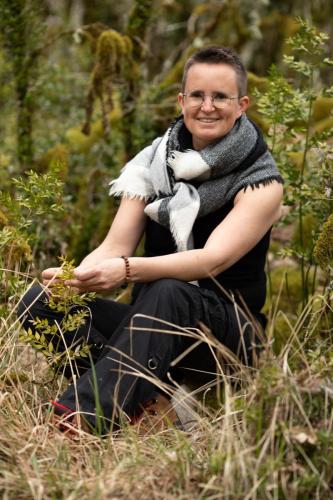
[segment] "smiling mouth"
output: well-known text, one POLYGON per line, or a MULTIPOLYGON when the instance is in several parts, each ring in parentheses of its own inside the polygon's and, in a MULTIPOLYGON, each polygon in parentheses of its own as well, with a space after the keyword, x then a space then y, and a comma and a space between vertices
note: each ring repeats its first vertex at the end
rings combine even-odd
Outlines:
POLYGON ((214 123, 220 119, 218 118, 197 118, 197 120, 203 123, 214 123))

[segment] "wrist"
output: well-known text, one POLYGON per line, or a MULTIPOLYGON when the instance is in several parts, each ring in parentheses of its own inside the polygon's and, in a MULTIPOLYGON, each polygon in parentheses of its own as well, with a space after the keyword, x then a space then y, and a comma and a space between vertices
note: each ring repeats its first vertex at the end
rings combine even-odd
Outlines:
POLYGON ((124 266, 124 270, 125 272, 123 286, 127 286, 132 281, 131 278, 131 270, 129 258, 126 256, 122 255, 121 258, 123 260, 124 266))

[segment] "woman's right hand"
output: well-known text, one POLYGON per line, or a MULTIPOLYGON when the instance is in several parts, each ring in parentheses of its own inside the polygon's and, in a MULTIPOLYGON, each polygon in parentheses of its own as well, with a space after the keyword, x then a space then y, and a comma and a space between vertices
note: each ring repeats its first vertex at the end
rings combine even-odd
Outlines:
POLYGON ((91 266, 81 265, 74 270, 74 278, 64 282, 66 284, 83 292, 91 291, 96 292, 106 292, 123 285, 125 278, 125 267, 124 260, 120 257, 104 259, 103 261, 91 266))
POLYGON ((62 271, 62 267, 55 267, 53 268, 48 268, 43 271, 42 274, 43 285, 47 286, 57 281, 57 277, 61 276, 62 271))
POLYGON ((105 248, 101 245, 98 247, 90 253, 85 257, 84 258, 79 265, 80 269, 83 269, 89 267, 89 268, 98 264, 105 260, 106 260, 113 257, 113 255, 111 251, 105 248))
MULTIPOLYGON (((110 258, 110 252, 107 251, 100 247, 98 247, 90 253, 84 258, 80 264, 80 269, 84 269, 89 267, 89 268, 100 263, 104 260, 110 258)), ((52 267, 44 270, 42 273, 43 284, 47 286, 47 285, 51 285, 59 280, 57 278, 61 276, 62 272, 62 267, 52 267)))

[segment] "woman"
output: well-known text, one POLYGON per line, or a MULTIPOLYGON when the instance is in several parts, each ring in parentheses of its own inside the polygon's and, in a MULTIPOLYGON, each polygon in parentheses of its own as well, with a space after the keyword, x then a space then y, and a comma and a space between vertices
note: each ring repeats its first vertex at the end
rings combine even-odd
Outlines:
MULTIPOLYGON (((133 304, 125 305, 99 298, 91 304, 92 322, 79 333, 94 340, 94 369, 89 369, 55 402, 57 414, 79 411, 94 428, 100 412, 103 430, 114 428, 123 412, 131 419, 157 393, 151 377, 165 378, 174 359, 187 349, 193 340, 180 334, 154 333, 154 329, 164 329, 166 322, 184 328, 196 328, 200 322, 206 325, 217 339, 240 358, 243 363, 252 364, 253 342, 258 324, 265 327, 265 318, 260 312, 265 300, 265 279, 264 266, 271 226, 279 217, 283 182, 258 128, 245 115, 250 100, 246 94, 246 72, 238 56, 230 48, 210 47, 199 51, 187 61, 184 71, 182 90, 177 99, 183 112, 162 138, 158 138, 127 164, 118 179, 111 183, 111 194, 121 196, 121 204, 108 234, 102 244, 84 259, 75 271, 75 278, 65 283, 82 291, 104 292, 117 288, 127 282, 135 283, 133 304), (132 257, 145 232, 145 257, 132 257), (235 300, 251 312, 252 322, 235 308, 235 300), (98 353, 97 344, 105 348, 98 353)), ((49 310, 39 288, 34 288, 22 299, 21 310, 29 310, 24 325, 32 327, 29 318, 38 316, 57 319, 55 313, 49 310)), ((209 356, 198 348, 189 364, 196 369, 208 370, 209 356)), ((59 271, 58 267, 43 271, 44 284, 48 285, 59 271)))

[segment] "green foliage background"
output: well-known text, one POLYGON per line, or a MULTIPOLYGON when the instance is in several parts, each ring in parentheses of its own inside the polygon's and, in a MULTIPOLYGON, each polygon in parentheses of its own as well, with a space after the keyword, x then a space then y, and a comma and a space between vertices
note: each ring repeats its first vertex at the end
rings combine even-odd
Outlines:
MULTIPOLYGON (((107 195, 109 180, 116 177, 125 162, 164 130, 179 111, 177 99, 185 59, 199 47, 211 44, 231 45, 238 50, 249 71, 249 91, 252 101, 249 113, 265 130, 269 144, 286 181, 285 202, 290 208, 280 224, 292 228, 290 240, 279 242, 273 247, 278 261, 283 256, 293 260, 298 269, 291 272, 298 276, 299 288, 297 300, 302 308, 318 287, 329 290, 332 278, 331 232, 332 194, 332 135, 333 119, 332 62, 328 56, 332 47, 331 25, 328 21, 333 9, 328 2, 288 2, 260 1, 254 6, 246 0, 229 0, 225 2, 184 2, 153 0, 127 0, 115 8, 106 2, 96 2, 92 10, 90 3, 83 0, 56 3, 39 0, 0 0, 0 100, 3 109, 1 117, 0 171, 1 175, 0 218, 1 307, 6 310, 26 285, 27 279, 14 273, 20 271, 33 278, 44 268, 55 264, 59 255, 67 255, 77 263, 102 240, 112 220, 118 203, 107 195)), ((270 299, 276 295, 279 285, 274 282, 276 272, 269 273, 270 299)))
MULTIPOLYGON (((139 492, 142 484, 153 498, 329 498, 333 483, 332 396, 333 364, 332 285, 333 257, 333 136, 332 27, 333 3, 326 0, 228 0, 222 1, 126 0, 122 2, 77 0, 0 0, 0 361, 0 426, 5 431, 0 441, 0 491, 10 498, 41 498, 45 493, 51 498, 105 498, 123 492, 126 497, 139 492), (51 325, 36 321, 37 335, 21 331, 15 316, 16 304, 25 289, 45 267, 57 265, 59 255, 66 255, 77 263, 103 239, 117 207, 116 202, 108 197, 108 184, 129 158, 164 130, 179 111, 176 104, 184 61, 194 50, 209 44, 232 45, 240 54, 249 71, 250 116, 260 124, 286 182, 284 215, 275 230, 268 259, 267 344, 257 369, 240 372, 239 388, 224 377, 223 396, 219 387, 213 400, 218 410, 206 410, 199 429, 190 436, 175 433, 142 441, 130 428, 118 442, 85 437, 70 446, 59 435, 45 433, 45 412, 40 401, 49 400, 64 386, 63 378, 53 371, 50 385, 39 357, 37 365, 27 364, 21 350, 28 345, 43 353, 53 368, 62 367, 64 356, 56 353, 57 332, 51 325), (41 370, 43 378, 37 388, 32 372, 41 370)), ((53 305, 66 311, 62 328, 73 332, 86 319, 86 297, 66 293, 61 281, 58 290, 63 299, 53 305), (79 307, 77 315, 70 313, 73 302, 79 307)), ((89 345, 80 343, 68 351, 71 361, 89 356, 89 345)), ((72 272, 73 262, 62 261, 66 276, 72 272)))
MULTIPOLYGON (((153 0, 127 0, 115 8, 106 2, 95 2, 93 10, 88 1, 50 2, 39 0, 0 0, 0 100, 2 107, 0 157, 1 188, 0 207, 0 253, 2 283, 2 307, 5 311, 27 283, 25 279, 19 279, 12 272, 28 272, 30 277, 38 276, 40 270, 55 263, 58 256, 66 254, 77 263, 102 240, 112 220, 118 203, 108 197, 108 182, 117 175, 125 162, 164 130, 179 111, 176 101, 184 62, 191 53, 200 47, 211 44, 231 45, 238 50, 249 70, 249 91, 252 101, 249 113, 265 130, 269 144, 286 181, 285 204, 291 208, 281 223, 292 228, 291 239, 275 246, 275 253, 292 259, 299 268, 300 291, 297 298, 302 307, 319 286, 329 290, 332 278, 331 234, 332 192, 332 135, 333 119, 332 62, 328 57, 332 44, 330 16, 333 8, 329 2, 291 2, 260 1, 254 6, 246 0, 229 0, 225 2, 184 2, 153 0)), ((269 280, 271 298, 278 292, 272 272, 269 280)))
MULTIPOLYGON (((66 231, 62 227, 62 219, 49 225, 34 252, 34 262, 37 268, 47 266, 61 250, 79 260, 100 241, 112 217, 114 206, 107 196, 107 185, 127 160, 154 137, 163 132, 173 117, 179 112, 176 102, 183 62, 194 49, 209 44, 231 45, 239 51, 250 72, 250 89, 259 88, 260 93, 267 85, 266 77, 272 63, 282 67, 282 53, 290 54, 291 49, 285 40, 297 30, 295 15, 303 15, 316 25, 330 33, 332 8, 329 2, 256 2, 256 6, 245 0, 230 0, 226 2, 184 2, 152 0, 125 1, 115 7, 111 2, 94 1, 94 9, 88 1, 49 2, 40 0, 0 0, 1 47, 0 52, 0 101, 2 105, 0 163, 3 191, 16 191, 10 180, 31 170, 40 173, 48 172, 54 159, 61 165, 59 178, 65 183, 62 194, 65 209, 66 231)), ((318 103, 316 121, 321 130, 331 127, 331 100, 318 103)), ((329 83, 329 70, 322 68, 315 74, 316 86, 329 83)), ((258 116, 255 101, 249 115, 258 116)), ((287 78, 292 76, 290 64, 285 70, 287 78)), ((327 51, 333 44, 329 37, 327 51)), ((58 188, 50 185, 50 193, 58 188)))

